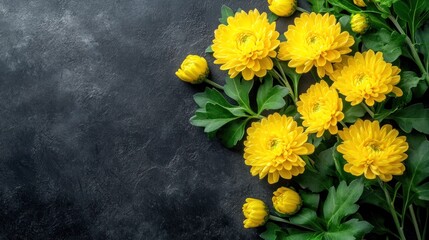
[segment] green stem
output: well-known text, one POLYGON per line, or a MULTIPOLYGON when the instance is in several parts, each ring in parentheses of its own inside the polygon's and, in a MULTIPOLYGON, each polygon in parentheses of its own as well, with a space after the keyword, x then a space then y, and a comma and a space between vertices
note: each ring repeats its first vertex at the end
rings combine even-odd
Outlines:
POLYGON ((374 119, 374 113, 366 104, 362 102, 361 105, 367 112, 371 117, 372 118, 374 119))
POLYGON ((223 86, 220 85, 206 78, 205 80, 204 78, 204 82, 205 82, 210 85, 217 88, 222 90, 224 89, 223 86))
POLYGON ((379 178, 378 180, 379 184, 382 189, 384 192, 386 200, 386 202, 389 208, 391 214, 393 218, 394 222, 399 234, 401 240, 405 240, 406 238, 403 231, 402 227, 400 225, 398 217, 396 211, 394 207, 394 203, 391 199, 388 191, 386 188, 384 182, 383 184, 379 178))
POLYGON ((424 228, 422 233, 422 237, 425 238, 426 236, 428 224, 429 216, 429 211, 427 208, 426 210, 426 217, 424 225, 424 228))
POLYGON ((417 236, 417 240, 421 240, 422 239, 421 236, 419 227, 416 217, 412 203, 409 207, 409 209, 413 225, 414 225, 414 228, 417 236))
POLYGON ((389 15, 389 18, 395 26, 399 32, 400 33, 403 35, 405 35, 405 40, 411 51, 411 53, 415 62, 416 63, 427 82, 429 85, 429 76, 426 69, 423 64, 419 56, 413 43, 409 37, 402 28, 396 19, 391 15, 389 15))
POLYGON ((270 215, 269 214, 269 219, 273 221, 275 221, 285 223, 293 226, 298 227, 312 231, 316 231, 314 229, 304 226, 297 224, 295 224, 282 218, 276 216, 270 215))
POLYGON ((344 127, 342 128, 347 128, 347 126, 343 121, 339 121, 339 123, 344 127))
POLYGON ((276 64, 279 69, 281 74, 283 78, 285 83, 291 92, 291 96, 294 103, 296 106, 298 92, 293 91, 293 90, 290 84, 287 80, 286 74, 285 73, 278 59, 276 57, 275 62, 276 64))
POLYGON ((282 66, 277 66, 282 73, 282 75, 279 74, 274 68, 273 70, 274 74, 275 72, 285 87, 287 87, 289 91, 289 94, 293 101, 296 106, 296 101, 294 92, 291 86, 287 80, 286 76, 285 76, 282 68, 280 67, 282 66))
POLYGON ((248 116, 248 119, 262 119, 265 117, 259 114, 256 115, 248 116))
POLYGON ((300 7, 296 7, 296 11, 297 10, 303 13, 309 13, 309 11, 307 11, 307 10, 300 7))
MULTIPOLYGON (((345 180, 346 179, 341 168, 341 166, 339 162, 337 157, 335 157, 335 151, 332 152, 332 157, 334 161, 334 163, 337 173, 338 173, 341 180, 345 180)), ((337 136, 337 141, 338 143, 339 139, 337 136)))

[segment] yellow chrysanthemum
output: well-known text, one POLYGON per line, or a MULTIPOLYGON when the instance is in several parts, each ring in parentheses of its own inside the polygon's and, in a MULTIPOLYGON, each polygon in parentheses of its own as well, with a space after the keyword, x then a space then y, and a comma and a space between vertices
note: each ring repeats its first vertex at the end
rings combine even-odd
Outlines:
POLYGON ((275 113, 263 119, 259 122, 252 123, 251 127, 246 130, 248 135, 245 144, 244 154, 245 164, 252 167, 250 171, 253 176, 259 175, 260 180, 268 174, 268 182, 271 184, 278 182, 280 176, 285 179, 289 179, 304 172, 305 163, 299 155, 308 155, 314 153, 314 145, 307 143, 308 136, 304 132, 303 127, 298 127, 296 122, 290 117, 275 113))
POLYGON ((255 76, 262 77, 266 75, 267 71, 273 69, 273 62, 271 58, 276 57, 276 49, 280 43, 278 39, 279 33, 275 30, 276 26, 275 22, 270 24, 265 13, 260 14, 256 9, 247 13, 243 11, 236 13, 234 17, 227 18, 228 25, 221 24, 215 32, 215 38, 212 45, 213 55, 216 59, 213 63, 217 64, 221 64, 220 70, 228 70, 228 73, 232 79, 240 73, 245 80, 251 80, 255 76))
POLYGON ((209 73, 209 69, 207 61, 204 58, 197 55, 188 55, 182 63, 180 68, 175 72, 176 76, 183 81, 186 82, 193 84, 197 84, 202 82, 207 76, 209 73))
POLYGON ((242 210, 245 217, 245 219, 243 222, 244 228, 253 228, 258 227, 264 225, 268 218, 268 208, 262 200, 251 198, 246 198, 246 203, 243 205, 242 210))
POLYGON ((346 31, 341 32, 341 26, 336 20, 334 15, 324 14, 324 15, 313 13, 309 14, 303 12, 299 18, 295 18, 294 25, 289 26, 288 30, 285 34, 287 41, 280 44, 278 58, 285 61, 290 60, 287 66, 295 68, 297 73, 304 73, 309 72, 314 65, 317 69, 319 77, 323 77, 327 73, 333 73, 333 67, 331 63, 340 62, 343 54, 351 52, 351 47, 354 43, 353 37, 346 31))
POLYGON ((366 5, 364 1, 362 0, 353 0, 354 4, 360 7, 366 7, 366 5))
POLYGON ((402 95, 403 93, 401 89, 395 86, 400 80, 400 68, 391 65, 393 64, 387 63, 383 60, 383 56, 381 52, 374 53, 374 51, 370 50, 363 53, 356 53, 354 57, 349 59, 347 63, 340 69, 336 71, 330 76, 334 81, 333 86, 338 89, 340 93, 347 97, 344 99, 352 104, 350 105, 356 105, 360 103, 364 100, 368 106, 373 106, 375 102, 381 102, 385 100, 388 93, 393 92, 397 97, 402 95))
POLYGON ((369 26, 369 21, 368 17, 364 14, 358 13, 351 15, 351 19, 350 22, 352 31, 356 33, 361 34, 365 33, 368 30, 369 26))
POLYGON ((379 121, 372 121, 367 120, 363 121, 359 119, 355 124, 339 132, 339 135, 343 141, 337 148, 338 152, 342 153, 347 163, 344 167, 344 170, 356 176, 364 175, 367 179, 374 179, 378 176, 381 180, 386 182, 391 180, 393 175, 402 175, 405 170, 405 166, 402 162, 408 157, 405 153, 408 149, 408 144, 405 136, 398 137, 399 132, 391 127, 388 123, 380 128, 379 121))
POLYGON ((269 8, 270 11, 279 16, 285 17, 290 16, 294 13, 297 7, 297 0, 268 0, 269 8))
POLYGON ((336 134, 338 132, 337 123, 345 117, 342 111, 343 106, 342 101, 339 97, 337 91, 333 88, 328 86, 328 84, 322 80, 320 82, 313 85, 307 90, 307 92, 300 95, 300 101, 297 102, 297 109, 303 120, 303 126, 308 128, 305 130, 310 133, 317 133, 317 137, 321 137, 326 129, 332 134, 336 134))
POLYGON ((273 194, 272 200, 274 208, 276 209, 276 211, 283 214, 292 215, 299 211, 301 207, 302 203, 301 197, 300 197, 298 193, 293 190, 289 188, 283 187, 279 187, 273 194))

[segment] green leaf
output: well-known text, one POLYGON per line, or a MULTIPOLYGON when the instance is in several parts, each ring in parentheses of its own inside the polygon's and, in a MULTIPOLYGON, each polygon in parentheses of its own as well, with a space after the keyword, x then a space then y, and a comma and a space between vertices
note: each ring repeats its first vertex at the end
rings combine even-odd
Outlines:
POLYGON ((312 7, 312 11, 318 13, 322 12, 322 11, 324 8, 325 0, 309 0, 310 4, 311 2, 312 7))
POLYGON ((234 147, 237 143, 239 141, 243 138, 245 131, 245 129, 248 119, 246 119, 240 118, 230 122, 223 127, 218 131, 218 136, 220 137, 221 141, 226 147, 230 148, 234 147))
POLYGON ((318 194, 304 192, 300 192, 300 196, 301 196, 303 202, 303 206, 306 207, 310 208, 317 211, 319 203, 320 199, 320 195, 318 194))
POLYGON ((427 188, 428 186, 427 179, 429 175, 429 142, 425 136, 417 135, 418 136, 412 135, 407 138, 409 144, 408 157, 404 162, 406 169, 405 173, 400 179, 403 184, 403 193, 405 201, 408 202, 408 199, 413 199, 414 194, 416 194, 417 198, 427 201, 427 188))
POLYGON ((417 77, 417 73, 410 71, 404 71, 402 72, 401 73, 401 78, 400 82, 395 86, 400 87, 403 92, 403 96, 394 99, 394 105, 399 107, 403 107, 404 106, 412 100, 412 89, 416 87, 421 80, 421 78, 417 77))
POLYGON ((277 238, 277 234, 283 231, 282 230, 278 225, 277 225, 271 222, 269 222, 265 225, 266 227, 266 231, 260 234, 260 237, 265 240, 276 240, 277 238))
POLYGON ((424 26, 425 27, 418 30, 417 29, 416 36, 416 46, 418 50, 424 57, 426 70, 429 70, 429 24, 427 24, 424 26))
POLYGON ((401 48, 405 40, 405 35, 402 35, 393 30, 393 32, 383 28, 376 32, 363 35, 362 40, 366 48, 371 49, 375 51, 379 51, 383 52, 384 59, 388 62, 392 62, 396 60, 402 53, 401 48))
POLYGON ((280 240, 309 240, 307 239, 316 240, 320 240, 324 239, 322 233, 313 233, 308 232, 306 233, 299 233, 291 234, 285 237, 280 240))
POLYGON ((424 24, 426 23, 429 18, 429 2, 426 0, 412 0, 408 1, 409 4, 409 8, 410 18, 408 22, 408 27, 410 31, 410 33, 409 34, 413 42, 416 38, 416 33, 419 28, 424 24))
POLYGON ((328 176, 335 176, 335 172, 334 161, 333 155, 334 147, 332 147, 330 148, 325 150, 321 152, 318 156, 318 158, 315 164, 317 169, 319 170, 321 175, 328 176))
POLYGON ((415 191, 417 195, 420 200, 429 201, 429 182, 426 183, 421 185, 415 188, 415 191))
POLYGON ((204 132, 209 133, 217 130, 221 127, 230 122, 239 118, 239 117, 234 115, 232 112, 217 104, 207 103, 205 108, 206 112, 202 110, 197 111, 195 115, 190 119, 191 124, 195 126, 204 127, 204 132))
POLYGON ((307 226, 316 230, 323 231, 323 228, 319 222, 321 221, 318 219, 316 211, 311 209, 305 208, 300 211, 300 212, 289 219, 292 223, 300 225, 307 226))
POLYGON ((342 224, 338 227, 339 228, 325 233, 324 236, 325 239, 336 240, 349 240, 362 239, 365 234, 370 232, 372 230, 373 226, 369 223, 365 221, 360 221, 357 219, 352 219, 342 224))
POLYGON ((412 16, 410 6, 406 1, 397 1, 397 2, 393 4, 393 8, 397 16, 406 22, 411 22, 412 20, 412 16))
POLYGON ((419 98, 423 96, 426 92, 428 88, 428 86, 426 82, 427 81, 420 81, 417 86, 418 87, 414 88, 412 92, 413 92, 413 97, 415 98, 419 98))
POLYGON ((328 0, 328 2, 334 6, 336 6, 349 12, 350 13, 360 12, 362 10, 351 2, 353 1, 335 0, 328 0))
POLYGON ((378 110, 379 111, 375 113, 374 118, 374 119, 379 121, 380 122, 387 118, 392 114, 396 112, 396 111, 400 108, 396 107, 392 109, 388 109, 383 107, 378 110))
POLYGON ((207 47, 205 51, 205 53, 213 53, 214 52, 212 48, 212 45, 211 45, 207 47))
POLYGON ((358 210, 359 206, 355 204, 359 199, 363 192, 363 188, 364 186, 361 180, 353 180, 348 187, 346 181, 342 181, 336 189, 332 186, 329 190, 329 192, 323 207, 323 216, 327 223, 328 229, 339 225, 342 219, 354 213, 358 210))
POLYGON ((365 13, 366 15, 369 19, 370 24, 371 28, 376 29, 383 29, 381 28, 389 29, 390 31, 391 27, 385 22, 387 21, 380 16, 381 15, 369 13, 365 13))
POLYGON ((280 17, 275 14, 271 12, 270 12, 266 15, 268 15, 268 19, 269 23, 272 23, 276 21, 276 20, 280 17))
POLYGON ((241 78, 237 77, 233 79, 229 78, 226 78, 226 83, 224 87, 224 90, 225 94, 237 102, 238 104, 249 112, 253 112, 251 109, 249 99, 249 93, 253 85, 253 81, 240 80, 240 79, 241 78))
POLYGON ((400 127, 404 132, 409 133, 414 129, 425 134, 429 134, 429 109, 425 109, 423 103, 418 103, 399 110, 389 116, 389 119, 392 119, 397 122, 400 127))
POLYGON ((389 212, 389 209, 387 205, 386 204, 385 195, 381 188, 374 188, 376 189, 370 188, 365 188, 365 190, 361 198, 361 203, 365 203, 373 205, 386 210, 386 212, 389 212))
POLYGON ((343 122, 350 123, 355 123, 357 119, 361 118, 362 117, 366 114, 366 110, 360 105, 352 106, 351 105, 349 102, 345 101, 343 101, 343 112, 345 116, 343 120, 343 122))
POLYGON ((295 177, 296 182, 300 184, 302 186, 301 187, 310 189, 312 192, 317 193, 321 192, 328 189, 332 186, 333 182, 332 180, 333 179, 328 176, 312 172, 308 170, 301 174, 295 177))
POLYGON ((222 24, 228 25, 227 21, 228 17, 234 16, 234 11, 232 9, 225 5, 222 5, 221 10, 221 18, 219 18, 219 22, 222 24))
POLYGON ((213 88, 206 88, 204 92, 194 94, 193 99, 194 97, 194 100, 200 108, 204 108, 205 107, 207 103, 217 104, 225 108, 230 108, 235 107, 231 104, 230 104, 218 90, 213 88))
POLYGON ((272 76, 268 75, 270 77, 265 77, 264 79, 264 83, 260 86, 258 90, 257 97, 258 113, 260 113, 264 110, 273 110, 282 108, 286 103, 284 99, 284 97, 288 94, 288 90, 286 87, 280 86, 277 85, 273 87, 273 81, 272 76))
POLYGON ((377 2, 382 6, 384 6, 388 8, 390 8, 391 7, 393 3, 397 2, 399 0, 374 0, 377 2))

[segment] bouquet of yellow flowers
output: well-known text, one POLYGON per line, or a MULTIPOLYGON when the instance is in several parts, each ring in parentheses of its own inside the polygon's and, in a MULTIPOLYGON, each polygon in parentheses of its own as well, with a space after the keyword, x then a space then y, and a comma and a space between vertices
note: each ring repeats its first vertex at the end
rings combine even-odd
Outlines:
POLYGON ((214 63, 227 72, 226 82, 218 83, 208 79, 209 71, 207 61, 201 56, 189 55, 175 74, 182 80, 193 84, 202 83, 210 84, 204 91, 193 96, 198 108, 190 121, 192 125, 202 127, 209 137, 219 139, 226 147, 243 149, 244 164, 249 166, 251 175, 267 180, 269 184, 280 183, 284 185, 273 193, 271 204, 249 196, 243 206, 244 228, 266 227, 260 238, 267 240, 320 239, 424 239, 428 236, 429 212, 429 110, 423 103, 429 80, 429 0, 310 0, 311 12, 298 6, 296 0, 268 0, 269 14, 254 9, 247 12, 222 6, 220 24, 214 32, 214 40, 205 53, 213 55, 214 63), (278 33, 276 22, 296 12, 300 12, 289 27, 278 33), (300 81, 303 74, 314 78, 311 82, 300 81))

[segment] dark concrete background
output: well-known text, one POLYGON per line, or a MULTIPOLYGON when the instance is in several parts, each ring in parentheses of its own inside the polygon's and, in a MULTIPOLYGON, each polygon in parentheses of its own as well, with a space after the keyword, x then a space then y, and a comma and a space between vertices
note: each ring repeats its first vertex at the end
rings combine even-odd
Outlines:
MULTIPOLYGON (((252 239, 257 239, 258 230, 244 230, 241 208, 246 197, 257 197, 269 202, 274 186, 250 176, 249 167, 244 165, 241 150, 227 150, 217 141, 211 141, 204 134, 202 129, 191 126, 188 121, 196 108, 191 95, 203 89, 179 81, 173 74, 187 54, 204 54, 204 49, 210 44, 220 16, 220 5, 226 4, 234 8, 267 10, 266 1, 258 0, 201 1, 193 0, 0 0, 0 239, 252 239)), ((215 80, 222 83, 226 73, 218 71, 219 67, 209 63, 215 80)), ((280 30, 284 32, 287 20, 281 19, 283 26, 280 30)))

